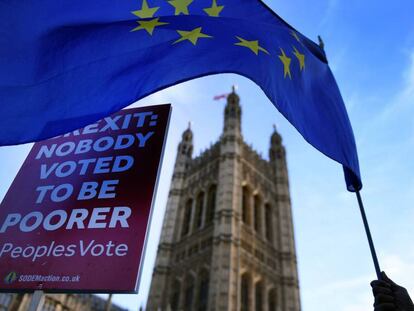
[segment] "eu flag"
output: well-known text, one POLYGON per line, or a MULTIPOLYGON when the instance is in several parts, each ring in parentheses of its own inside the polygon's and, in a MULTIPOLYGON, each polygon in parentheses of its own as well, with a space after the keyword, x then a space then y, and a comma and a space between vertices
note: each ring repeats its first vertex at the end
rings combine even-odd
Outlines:
POLYGON ((361 185, 357 154, 352 130, 343 101, 322 49, 290 26, 260 1, 255 0, 21 0, 2 0, 0 7, 0 146, 35 141, 59 135, 84 126, 112 113, 151 93, 189 79, 223 72, 240 74, 254 81, 261 88, 276 107, 297 129, 309 143, 325 154, 343 165, 349 191, 359 189, 361 185))

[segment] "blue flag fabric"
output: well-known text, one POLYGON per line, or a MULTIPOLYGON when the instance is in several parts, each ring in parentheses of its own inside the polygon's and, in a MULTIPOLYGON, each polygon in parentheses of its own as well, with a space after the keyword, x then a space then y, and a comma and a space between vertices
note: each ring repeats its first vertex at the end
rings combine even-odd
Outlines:
POLYGON ((37 0, 1 0, 0 8, 0 145, 10 145, 46 139, 82 127, 114 112, 156 91, 189 79, 219 73, 235 73, 245 76, 258 84, 276 107, 297 129, 307 141, 323 153, 343 165, 348 189, 352 191, 361 188, 358 158, 352 130, 343 101, 322 49, 286 23, 262 2, 256 0, 37 0))

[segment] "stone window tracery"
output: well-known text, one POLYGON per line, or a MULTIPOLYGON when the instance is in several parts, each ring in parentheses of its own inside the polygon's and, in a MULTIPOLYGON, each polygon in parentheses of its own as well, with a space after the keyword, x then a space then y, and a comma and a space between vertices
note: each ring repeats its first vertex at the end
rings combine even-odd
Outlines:
POLYGON ((189 311, 193 310, 194 286, 194 279, 192 276, 188 276, 185 283, 185 292, 183 310, 185 311, 189 311))
POLYGON ((216 196, 217 186, 215 185, 210 186, 208 193, 207 203, 207 207, 206 222, 208 224, 213 222, 216 206, 216 196))
POLYGON ((191 218, 193 201, 194 200, 190 199, 188 200, 187 200, 184 211, 184 216, 182 228, 182 234, 180 235, 184 236, 188 234, 189 233, 191 218))
POLYGON ((261 205, 261 200, 259 196, 260 195, 255 195, 254 198, 254 228, 257 233, 261 233, 260 232, 262 225, 261 205))
POLYGON ((178 311, 179 309, 179 305, 180 295, 181 285, 180 281, 176 280, 175 280, 173 284, 172 290, 173 290, 170 301, 170 306, 172 311, 178 311))
POLYGON ((205 270, 203 270, 203 271, 200 275, 199 291, 198 302, 198 306, 197 310, 200 311, 207 311, 208 309, 208 303, 209 283, 209 272, 205 270))
POLYGON ((194 229, 198 229, 202 227, 202 222, 204 203, 204 192, 200 192, 198 196, 197 195, 196 203, 195 216, 194 225, 194 229))
POLYGON ((247 274, 243 274, 241 278, 241 311, 250 311, 249 305, 250 299, 249 295, 250 289, 250 279, 248 274, 246 273, 247 274))
POLYGON ((266 225, 265 229, 266 233, 266 238, 269 242, 273 242, 273 220, 271 206, 270 204, 266 204, 265 207, 265 219, 266 225))
POLYGON ((276 289, 272 288, 274 289, 269 290, 268 297, 268 311, 276 311, 276 302, 277 296, 276 289))
POLYGON ((263 285, 261 281, 259 282, 257 282, 255 288, 255 311, 263 311, 263 285))
POLYGON ((242 189, 242 220, 245 224, 250 225, 251 221, 250 220, 250 192, 247 186, 244 186, 242 189))

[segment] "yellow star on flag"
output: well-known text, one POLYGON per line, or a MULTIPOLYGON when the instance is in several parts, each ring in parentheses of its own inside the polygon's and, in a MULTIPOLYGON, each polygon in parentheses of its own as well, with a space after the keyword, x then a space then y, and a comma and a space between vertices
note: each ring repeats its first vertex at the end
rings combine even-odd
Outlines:
POLYGON ((181 13, 187 15, 189 15, 188 6, 194 1, 192 0, 172 0, 167 2, 173 6, 174 6, 175 10, 175 15, 180 15, 181 13))
POLYGON ((157 18, 150 20, 146 20, 138 21, 139 25, 131 31, 136 31, 144 29, 145 30, 151 35, 152 35, 155 28, 155 27, 168 24, 169 23, 161 22, 160 23, 159 18, 157 18))
POLYGON ((235 37, 239 40, 241 41, 234 44, 236 45, 248 48, 252 51, 257 55, 258 55, 259 51, 261 51, 267 54, 269 54, 269 52, 267 50, 260 46, 258 40, 249 41, 237 36, 235 37))
POLYGON ((133 11, 132 13, 140 18, 149 18, 153 17, 156 12, 159 8, 160 7, 156 7, 150 8, 148 5, 147 0, 143 0, 141 9, 139 10, 133 11))
POLYGON ((212 17, 218 17, 221 11, 223 10, 224 6, 217 6, 217 4, 216 0, 213 0, 212 5, 211 7, 207 8, 204 9, 205 13, 212 17))
POLYGON ((280 59, 284 66, 284 78, 286 78, 286 76, 289 76, 290 80, 292 77, 291 78, 290 66, 291 62, 291 58, 287 57, 283 49, 281 48, 282 55, 279 55, 279 59, 280 59))
POLYGON ((291 34, 298 42, 302 42, 301 41, 298 35, 295 31, 294 32, 292 29, 291 34))
POLYGON ((188 40, 194 45, 196 45, 199 38, 212 38, 212 36, 202 33, 202 27, 198 27, 190 31, 185 31, 177 30, 181 37, 172 44, 174 44, 187 40, 188 40))
POLYGON ((299 52, 296 47, 292 47, 294 48, 294 54, 298 60, 299 62, 301 72, 302 71, 303 71, 304 68, 305 70, 305 55, 299 52))

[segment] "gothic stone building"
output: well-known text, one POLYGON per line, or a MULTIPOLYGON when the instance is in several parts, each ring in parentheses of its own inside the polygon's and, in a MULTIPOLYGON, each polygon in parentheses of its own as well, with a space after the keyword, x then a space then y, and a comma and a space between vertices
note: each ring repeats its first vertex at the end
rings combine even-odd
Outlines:
POLYGON ((191 310, 294 311, 300 311, 300 302, 294 237, 286 160, 281 137, 275 130, 270 139, 269 161, 262 158, 244 142, 241 130, 241 109, 238 96, 234 90, 227 98, 224 119, 224 129, 219 141, 198 157, 192 159, 193 143, 193 134, 190 127, 183 133, 176 160, 147 306, 147 311, 170 310, 191 310))

